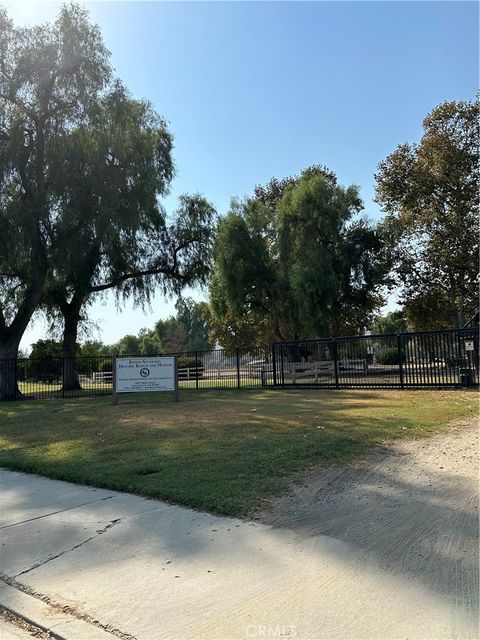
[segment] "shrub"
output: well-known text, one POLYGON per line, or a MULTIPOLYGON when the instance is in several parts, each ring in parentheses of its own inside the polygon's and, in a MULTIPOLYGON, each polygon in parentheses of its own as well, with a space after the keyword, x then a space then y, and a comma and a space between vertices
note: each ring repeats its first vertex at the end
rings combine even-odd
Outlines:
POLYGON ((99 369, 103 372, 109 372, 113 370, 112 358, 101 362, 99 369))
POLYGON ((400 365, 399 350, 395 347, 385 347, 378 351, 377 358, 378 364, 393 365, 400 365))
POLYGON ((451 368, 455 368, 460 366, 462 363, 462 359, 455 355, 450 354, 446 356, 446 363, 447 367, 451 368))
POLYGON ((202 367, 203 364, 200 358, 197 359, 193 356, 180 356, 177 362, 178 368, 194 368, 195 366, 202 367))

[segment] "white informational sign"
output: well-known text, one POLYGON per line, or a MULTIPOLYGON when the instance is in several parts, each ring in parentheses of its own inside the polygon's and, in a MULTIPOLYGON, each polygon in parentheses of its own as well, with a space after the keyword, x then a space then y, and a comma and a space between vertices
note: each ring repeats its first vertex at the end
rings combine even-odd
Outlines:
POLYGON ((465 343, 465 350, 468 351, 474 351, 474 341, 472 340, 466 340, 465 343))
POLYGON ((175 357, 118 357, 116 359, 115 384, 117 393, 163 391, 175 391, 175 357))

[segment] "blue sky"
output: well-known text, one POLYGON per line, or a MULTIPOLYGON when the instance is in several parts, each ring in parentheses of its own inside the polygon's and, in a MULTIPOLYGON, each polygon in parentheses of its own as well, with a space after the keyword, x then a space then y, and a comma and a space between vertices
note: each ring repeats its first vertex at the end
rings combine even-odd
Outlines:
MULTIPOLYGON (((170 124, 174 137, 177 174, 167 205, 172 208, 179 193, 200 191, 224 214, 232 197, 250 194, 255 184, 294 173, 311 164, 322 163, 336 172, 342 184, 359 184, 368 216, 377 217, 381 214, 373 202, 375 166, 401 143, 420 139, 422 118, 443 100, 473 99, 478 85, 478 4, 471 2, 386 2, 175 2, 82 2, 101 28, 116 71, 135 96, 149 99, 170 124)), ((111 342, 128 332, 135 332, 172 312, 173 306, 158 296, 148 314, 127 307, 118 316, 111 299, 92 308, 92 316, 99 324, 104 342, 111 342)), ((59 4, 20 2, 4 2, 16 22, 31 23, 53 18, 59 4)), ((28 331, 24 345, 38 339, 46 329, 40 321, 28 331)))

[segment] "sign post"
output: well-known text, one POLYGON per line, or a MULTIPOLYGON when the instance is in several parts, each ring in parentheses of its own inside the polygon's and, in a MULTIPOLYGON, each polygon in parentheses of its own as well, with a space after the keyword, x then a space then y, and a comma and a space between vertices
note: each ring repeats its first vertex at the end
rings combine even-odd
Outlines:
POLYGON ((173 391, 173 401, 179 401, 178 372, 176 357, 115 357, 113 361, 112 384, 112 401, 114 405, 118 404, 118 394, 123 393, 163 391, 173 391))
POLYGON ((178 357, 174 356, 174 382, 173 397, 173 401, 178 403, 179 399, 179 395, 178 374, 178 363, 177 358, 178 357))
POLYGON ((115 355, 112 360, 112 403, 114 406, 118 405, 118 397, 116 387, 117 387, 116 382, 116 364, 117 358, 115 355))

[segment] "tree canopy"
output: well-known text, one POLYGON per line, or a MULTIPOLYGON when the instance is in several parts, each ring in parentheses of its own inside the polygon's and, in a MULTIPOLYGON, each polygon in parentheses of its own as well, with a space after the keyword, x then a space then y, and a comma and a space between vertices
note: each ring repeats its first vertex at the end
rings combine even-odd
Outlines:
POLYGON ((196 302, 190 298, 179 298, 176 305, 176 315, 157 322, 154 330, 163 344, 163 352, 170 353, 189 351, 203 351, 212 348, 213 344, 210 338, 210 328, 207 302, 196 302))
POLYGON ((372 320, 374 311, 383 303, 382 289, 388 282, 389 252, 380 227, 375 227, 357 216, 363 206, 356 187, 343 188, 337 185, 334 175, 324 169, 306 169, 300 176, 287 181, 285 188, 278 188, 282 181, 271 181, 264 190, 255 189, 262 196, 234 202, 227 216, 219 222, 214 252, 214 268, 210 287, 212 319, 215 335, 223 345, 241 346, 253 330, 257 330, 257 341, 268 342, 272 339, 306 338, 341 333, 356 333, 363 330, 372 320), (265 195, 273 184, 271 198, 265 195))
POLYGON ((371 326, 371 330, 373 334, 395 334, 407 332, 407 324, 405 318, 404 310, 399 310, 390 312, 383 316, 377 316, 371 326))
MULTIPOLYGON (((111 74, 107 52, 97 27, 88 22, 87 13, 74 4, 62 7, 55 22, 37 27, 16 27, 8 17, 4 9, 0 9, 0 184, 0 224, 2 231, 0 235, 0 359, 16 358, 20 340, 35 309, 41 301, 49 268, 50 251, 54 243, 57 199, 49 176, 62 164, 62 157, 57 154, 56 141, 62 133, 85 122, 89 110, 105 89, 111 74)), ((0 369, 0 397, 14 397, 17 383, 0 369)))
POLYGON ((387 214, 386 223, 396 237, 397 246, 395 268, 397 279, 402 291, 401 301, 410 325, 417 329, 459 327, 478 307, 478 228, 480 176, 479 169, 479 102, 445 102, 433 110, 423 121, 424 132, 419 144, 402 144, 380 164, 377 176, 377 200, 387 214))
MULTIPOLYGON (((172 138, 166 124, 147 101, 133 99, 119 80, 114 79, 98 28, 90 24, 87 13, 75 5, 65 5, 54 23, 32 28, 16 28, 3 11, 0 15, 0 99, 0 176, 2 180, 0 222, 5 230, 0 239, 0 358, 15 358, 21 337, 35 309, 41 304, 54 315, 58 312, 64 323, 64 357, 70 361, 64 381, 68 390, 79 386, 73 361, 79 323, 92 296, 115 287, 119 301, 131 295, 137 304, 145 304, 157 288, 167 295, 179 294, 184 285, 207 281, 215 210, 202 195, 181 195, 177 211, 169 215, 159 202, 166 195, 174 172, 172 156, 172 138)), ((0 373, 0 394, 15 395, 14 383, 0 373)))

